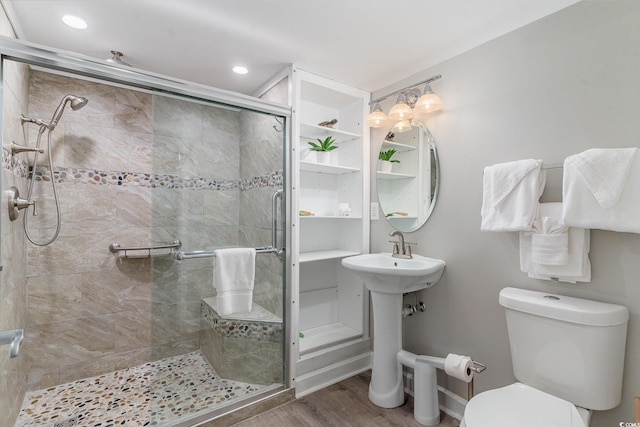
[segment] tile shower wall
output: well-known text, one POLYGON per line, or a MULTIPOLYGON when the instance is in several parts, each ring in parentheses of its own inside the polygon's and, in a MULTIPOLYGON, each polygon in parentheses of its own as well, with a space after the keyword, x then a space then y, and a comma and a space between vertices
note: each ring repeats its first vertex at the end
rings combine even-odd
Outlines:
MULTIPOLYGON (((70 93, 90 99, 86 107, 77 111, 66 110, 52 137, 54 172, 61 203, 62 230, 57 241, 46 247, 28 246, 28 281, 29 297, 25 351, 28 367, 28 388, 37 389, 189 352, 199 348, 198 337, 201 299, 215 294, 212 285, 212 259, 197 259, 177 262, 167 257, 136 259, 116 259, 108 250, 109 243, 137 246, 181 240, 185 251, 243 244, 254 246, 252 226, 242 226, 238 216, 245 192, 272 192, 281 182, 281 161, 273 168, 251 169, 260 175, 240 175, 241 137, 257 137, 242 130, 254 128, 251 114, 229 109, 217 108, 42 72, 33 71, 31 81, 29 115, 48 119, 64 95, 70 93)), ((55 215, 48 168, 40 167, 35 194, 41 214, 30 222, 31 232, 43 241, 55 231, 55 215)), ((274 282, 281 288, 281 281, 272 280, 270 270, 263 275, 259 268, 256 277, 256 295, 268 295, 273 291, 261 289, 274 282)), ((255 210, 246 225, 265 215, 255 210)), ((263 304, 270 310, 282 309, 276 305, 263 304)), ((270 225, 259 222, 258 229, 270 225)), ((265 245, 270 241, 258 236, 265 245)))
MULTIPOLYGON (((240 131, 241 135, 240 154, 242 161, 240 165, 240 175, 244 183, 258 176, 271 176, 272 182, 270 186, 256 185, 246 186, 241 193, 240 204, 240 245, 249 246, 254 242, 261 246, 271 244, 271 209, 272 197, 275 191, 283 188, 282 174, 270 175, 271 171, 281 170, 284 152, 283 143, 284 121, 278 122, 272 117, 250 112, 242 112, 240 131)), ((256 269, 264 273, 256 278, 255 301, 262 306, 282 319, 283 315, 283 304, 282 263, 280 259, 271 255, 256 258, 256 269)), ((285 78, 261 97, 265 100, 287 104, 288 90, 288 79, 285 78)), ((277 245, 282 245, 282 230, 279 229, 277 245)))
MULTIPOLYGON (((26 272, 27 263, 26 244, 20 223, 9 221, 7 209, 1 209, 0 214, 0 230, 1 234, 0 263, 4 269, 0 272, 0 331, 24 328, 26 324, 26 309, 27 295, 26 272)), ((24 140, 23 131, 19 121, 20 112, 25 111, 28 101, 29 70, 26 66, 5 60, 2 73, 3 79, 2 102, 3 106, 2 127, 2 158, 3 162, 2 177, 2 195, 12 186, 16 186, 21 191, 25 191, 26 173, 25 164, 17 157, 12 157, 7 149, 12 141, 19 143, 24 140)), ((11 427, 17 417, 26 388, 26 360, 23 348, 17 358, 9 359, 9 346, 1 346, 0 351, 0 427, 11 427)), ((0 35, 14 38, 14 34, 4 13, 0 7, 0 35)), ((6 200, 3 195, 2 206, 6 206, 6 200)))

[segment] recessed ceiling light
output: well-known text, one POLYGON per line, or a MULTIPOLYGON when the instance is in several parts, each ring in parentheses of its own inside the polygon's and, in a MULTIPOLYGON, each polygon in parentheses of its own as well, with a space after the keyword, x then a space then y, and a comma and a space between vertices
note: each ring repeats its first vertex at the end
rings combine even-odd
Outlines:
POLYGON ((248 73, 248 69, 246 67, 242 66, 234 66, 232 70, 234 72, 238 74, 246 74, 248 73))
POLYGON ((87 27, 87 23, 81 18, 76 16, 70 15, 65 15, 62 17, 62 21, 67 25, 73 28, 78 29, 86 29, 87 27))

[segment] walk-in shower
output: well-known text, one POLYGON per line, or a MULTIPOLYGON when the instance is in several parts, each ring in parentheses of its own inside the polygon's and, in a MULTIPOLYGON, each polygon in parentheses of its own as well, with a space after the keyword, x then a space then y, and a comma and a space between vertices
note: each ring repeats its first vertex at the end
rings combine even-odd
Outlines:
POLYGON ((31 170, 28 190, 26 198, 21 198, 17 189, 14 186, 9 193, 9 200, 10 218, 13 220, 17 219, 18 212, 23 209, 27 209, 23 219, 23 229, 28 240, 33 244, 39 246, 46 246, 54 242, 57 238, 61 229, 61 218, 60 207, 54 174, 51 144, 51 133, 57 125, 63 114, 65 107, 68 102, 74 111, 82 108, 88 103, 88 99, 69 94, 64 97, 55 110, 49 123, 39 118, 31 118, 21 115, 20 119, 22 126, 26 123, 32 123, 39 126, 36 145, 34 148, 12 144, 12 155, 22 152, 34 152, 33 163, 29 168, 31 170), (27 214, 29 206, 33 206, 33 216, 37 216, 37 201, 32 198, 34 185, 37 173, 36 169, 38 162, 38 154, 42 154, 44 150, 40 148, 42 136, 47 130, 47 143, 48 163, 51 180, 50 178, 51 189, 54 199, 56 214, 56 227, 52 237, 43 241, 37 241, 30 233, 28 223, 29 216, 27 214))
POLYGON ((7 140, 24 141, 28 150, 45 150, 49 161, 31 165, 35 153, 12 153, 6 144, 2 187, 25 190, 24 204, 37 199, 37 218, 29 208, 29 231, 38 242, 55 234, 55 241, 47 246, 29 245, 22 230, 4 220, 2 262, 3 284, 25 289, 15 299, 17 327, 24 327, 24 340, 12 362, 16 391, 13 397, 0 396, 0 418, 15 420, 16 426, 68 425, 187 426, 223 416, 230 410, 273 395, 288 395, 286 362, 286 243, 285 222, 288 109, 242 95, 223 100, 215 90, 151 77, 135 71, 88 63, 82 57, 59 73, 62 64, 49 70, 47 60, 32 69, 15 62, 17 54, 12 53, 13 60, 3 59, 3 69, 21 74, 15 78, 3 72, 4 93, 23 95, 2 98, 7 140), (216 249, 233 247, 256 248, 252 311, 219 316, 213 280, 216 249), (88 99, 90 108, 62 115, 67 106, 78 110, 88 99), (40 145, 39 138, 47 132, 48 149, 40 145), (57 194, 53 195, 46 181, 55 181, 57 194))

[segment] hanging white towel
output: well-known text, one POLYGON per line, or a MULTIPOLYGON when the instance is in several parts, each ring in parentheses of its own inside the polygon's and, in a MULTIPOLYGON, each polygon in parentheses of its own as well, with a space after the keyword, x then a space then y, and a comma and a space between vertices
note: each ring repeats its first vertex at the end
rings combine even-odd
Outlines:
MULTIPOLYGON (((573 283, 580 282, 590 282, 591 278, 591 266, 588 254, 590 249, 590 230, 572 227, 568 227, 568 258, 567 263, 559 265, 534 263, 532 255, 533 254, 532 245, 532 237, 536 231, 524 232, 520 232, 520 256, 521 270, 526 273, 532 278, 547 280, 553 280, 573 283)), ((540 216, 543 217, 557 218, 562 210, 562 203, 542 203, 540 206, 540 216)))
POLYGON ((484 169, 483 182, 483 201, 481 210, 482 220, 481 231, 511 231, 530 230, 533 222, 538 213, 539 199, 543 191, 546 180, 546 175, 542 168, 542 162, 534 159, 527 159, 488 166, 484 169))
POLYGON ((586 228, 592 228, 624 232, 640 233, 640 163, 640 158, 635 147, 626 149, 592 149, 566 158, 564 164, 563 187, 563 221, 564 225, 586 228))
POLYGON ((247 312, 252 310, 252 301, 255 273, 255 258, 256 250, 253 248, 227 248, 215 250, 215 262, 213 275, 214 277, 214 286, 217 292, 217 313, 221 316, 235 312, 247 312))
POLYGON ((562 213, 562 203, 542 203, 540 206, 540 212, 539 217, 533 222, 531 238, 531 254, 532 262, 545 265, 563 265, 568 264, 569 258, 569 241, 568 228, 561 223, 562 213))

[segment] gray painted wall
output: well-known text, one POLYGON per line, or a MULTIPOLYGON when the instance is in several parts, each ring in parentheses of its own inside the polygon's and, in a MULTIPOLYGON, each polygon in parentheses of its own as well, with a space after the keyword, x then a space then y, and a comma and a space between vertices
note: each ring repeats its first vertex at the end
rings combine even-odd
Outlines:
MULTIPOLYGON (((518 233, 484 233, 479 230, 483 167, 496 163, 527 158, 542 159, 547 162, 560 162, 567 156, 592 148, 640 146, 640 1, 585 0, 572 6, 374 93, 373 98, 437 74, 444 76, 431 86, 443 99, 446 110, 430 118, 427 124, 438 143, 442 172, 440 199, 428 223, 417 232, 407 234, 407 240, 418 242, 416 253, 444 259, 448 263, 443 278, 435 287, 418 294, 428 307, 428 312, 404 320, 404 348, 417 353, 443 356, 450 352, 469 355, 489 365, 487 371, 476 378, 476 392, 510 384, 513 380, 504 312, 498 304, 498 293, 505 285, 622 304, 630 310, 622 404, 614 410, 594 414, 591 426, 602 427, 633 421, 633 397, 640 395, 640 235, 598 230, 591 231, 592 283, 570 285, 531 279, 519 271, 518 233)), ((372 221, 372 252, 390 251, 387 234, 392 230, 385 220, 372 221)), ((549 173, 547 200, 558 202, 562 171, 549 173)), ((440 383, 466 398, 466 384, 440 377, 440 383)), ((372 153, 377 153, 385 130, 372 132, 372 153)), ((377 200, 375 182, 372 182, 372 201, 377 200)), ((377 160, 372 155, 372 168, 377 160)))

